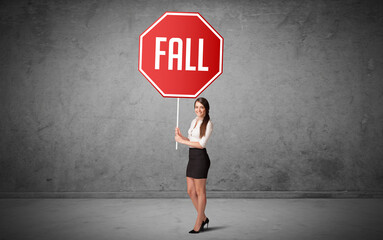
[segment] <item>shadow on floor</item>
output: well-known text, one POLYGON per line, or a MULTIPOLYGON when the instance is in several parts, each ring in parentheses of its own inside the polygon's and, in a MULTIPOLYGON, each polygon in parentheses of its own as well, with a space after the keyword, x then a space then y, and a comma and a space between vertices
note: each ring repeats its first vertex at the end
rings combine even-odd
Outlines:
POLYGON ((229 227, 227 226, 216 226, 214 227, 210 227, 206 228, 202 231, 207 232, 218 230, 221 230, 229 227))

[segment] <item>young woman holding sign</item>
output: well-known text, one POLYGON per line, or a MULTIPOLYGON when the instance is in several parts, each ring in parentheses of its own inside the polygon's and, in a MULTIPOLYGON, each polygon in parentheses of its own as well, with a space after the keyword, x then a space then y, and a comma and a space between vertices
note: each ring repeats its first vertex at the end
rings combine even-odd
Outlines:
POLYGON ((209 219, 205 216, 206 198, 206 183, 208 172, 210 165, 210 160, 205 147, 208 140, 213 130, 213 126, 210 120, 209 111, 209 102, 204 98, 197 98, 194 104, 195 112, 197 116, 192 122, 188 131, 188 138, 184 137, 181 133, 178 127, 175 130, 175 140, 178 142, 189 146, 189 160, 186 171, 187 185, 187 191, 198 213, 194 228, 188 233, 199 233, 204 227, 206 224, 208 227, 209 219))

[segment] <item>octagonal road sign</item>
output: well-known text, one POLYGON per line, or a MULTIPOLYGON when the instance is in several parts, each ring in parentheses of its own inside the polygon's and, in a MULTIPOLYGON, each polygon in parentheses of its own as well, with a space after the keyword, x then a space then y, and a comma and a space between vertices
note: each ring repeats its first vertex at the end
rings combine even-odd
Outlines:
POLYGON ((191 98, 195 98, 199 95, 222 73, 223 57, 223 39, 218 33, 199 13, 183 12, 165 12, 162 16, 140 35, 139 44, 139 70, 145 77, 157 90, 164 97, 191 98))

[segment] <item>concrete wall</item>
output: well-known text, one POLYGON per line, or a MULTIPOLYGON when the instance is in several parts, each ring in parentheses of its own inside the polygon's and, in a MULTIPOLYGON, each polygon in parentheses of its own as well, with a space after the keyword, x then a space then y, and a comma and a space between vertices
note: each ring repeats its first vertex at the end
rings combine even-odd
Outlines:
MULTIPOLYGON (((380 1, 220 1, 157 1, 8 1, 0 2, 0 155, 0 192, 74 191, 83 192, 186 190, 185 171, 187 160, 187 147, 183 146, 176 152, 173 135, 176 119, 176 99, 164 99, 137 70, 139 35, 166 11, 198 11, 224 38, 224 72, 202 95, 210 101, 214 132, 207 147, 212 163, 208 180, 208 190, 274 190, 331 191, 336 190, 359 191, 382 191, 383 187, 383 6, 380 1)), ((193 116, 193 99, 181 99, 180 126, 185 135, 193 116)))

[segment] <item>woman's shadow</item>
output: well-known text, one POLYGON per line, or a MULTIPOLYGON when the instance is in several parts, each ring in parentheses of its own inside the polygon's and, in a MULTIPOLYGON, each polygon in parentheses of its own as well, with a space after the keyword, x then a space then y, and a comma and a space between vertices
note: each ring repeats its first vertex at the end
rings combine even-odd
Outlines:
POLYGON ((229 226, 217 226, 213 227, 210 227, 206 228, 205 227, 203 231, 206 232, 218 230, 224 229, 228 227, 229 226))

